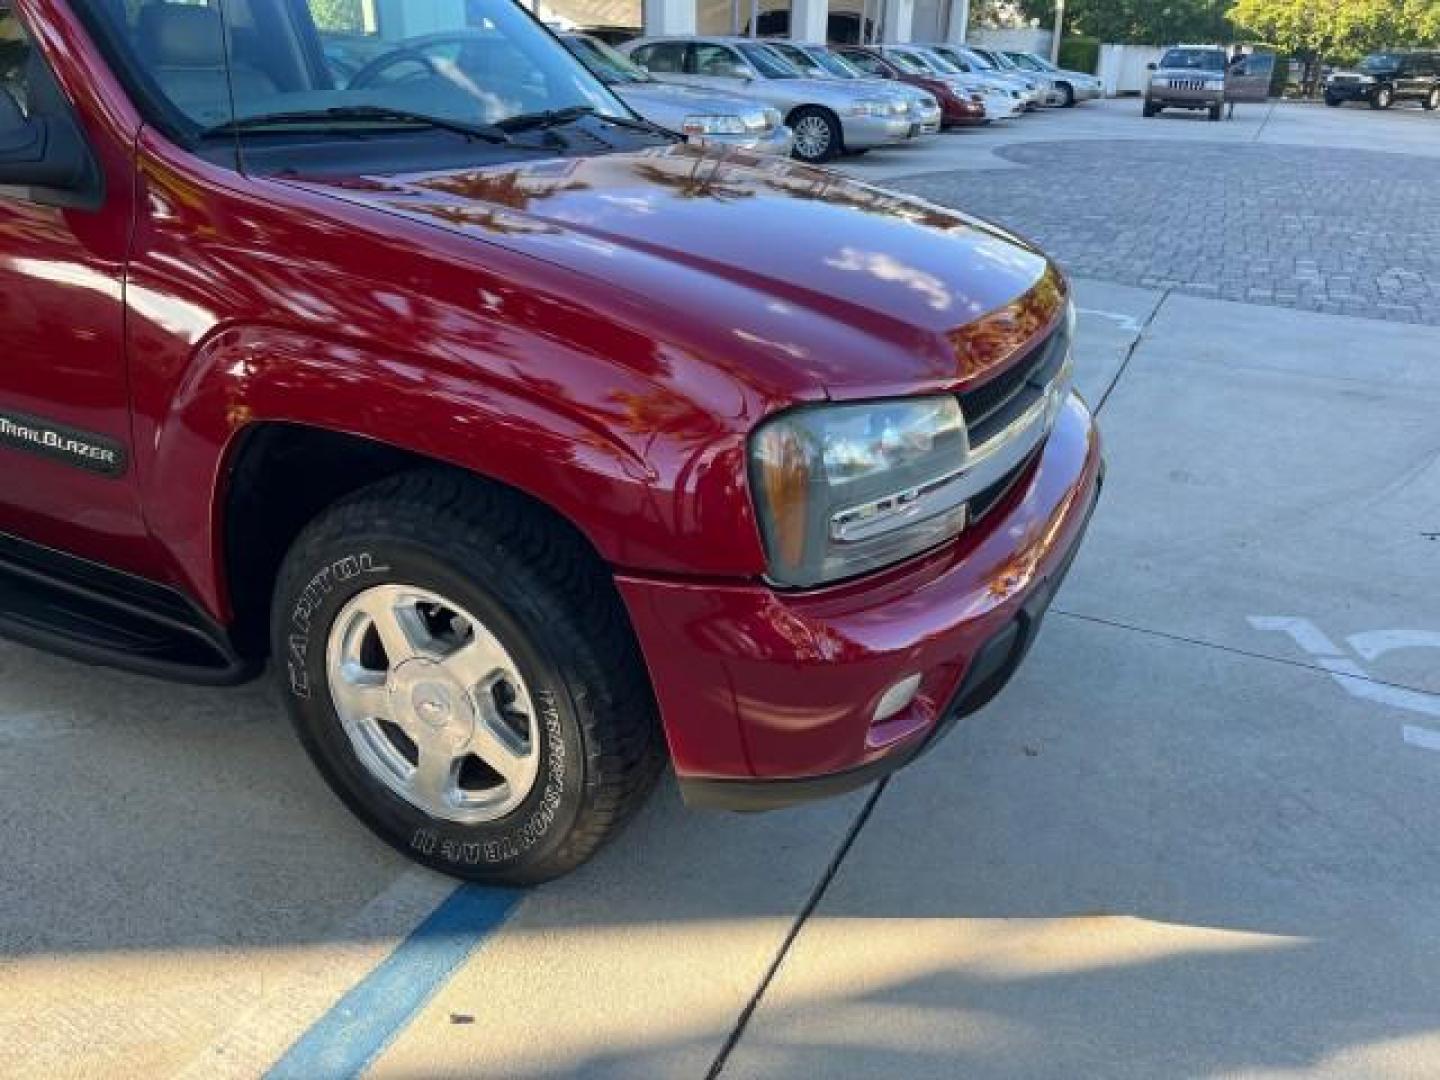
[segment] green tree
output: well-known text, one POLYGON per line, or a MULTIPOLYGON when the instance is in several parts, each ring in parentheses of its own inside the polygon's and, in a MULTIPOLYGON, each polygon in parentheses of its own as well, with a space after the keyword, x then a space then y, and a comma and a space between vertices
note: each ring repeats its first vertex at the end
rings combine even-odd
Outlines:
POLYGON ((311 0, 310 6, 314 20, 318 28, 322 30, 357 32, 363 30, 363 0, 311 0))
MULTIPOLYGON (((1224 42, 1233 38, 1233 29, 1227 16, 1227 9, 1232 0, 1067 0, 1065 26, 1066 34, 1089 36, 1111 43, 1165 45, 1180 42, 1224 42)), ((1053 18, 1055 0, 1019 0, 1024 15, 1048 26, 1053 18)))
POLYGON ((1305 88, 1312 93, 1322 60, 1353 61, 1365 53, 1385 48, 1432 43, 1440 39, 1440 0, 1236 0, 1229 13, 1232 20, 1247 32, 1306 62, 1305 88))

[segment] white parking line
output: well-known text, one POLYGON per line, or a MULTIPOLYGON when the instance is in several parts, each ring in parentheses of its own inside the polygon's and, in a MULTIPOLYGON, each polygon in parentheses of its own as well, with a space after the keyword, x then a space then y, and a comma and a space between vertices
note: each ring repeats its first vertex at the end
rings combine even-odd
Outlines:
MULTIPOLYGON (((1378 681, 1356 660, 1348 655, 1309 619, 1287 616, 1251 616, 1247 619, 1255 629, 1285 632, 1352 697, 1440 719, 1440 695, 1378 681)), ((1345 640, 1351 650, 1366 660, 1372 661, 1394 650, 1417 648, 1440 648, 1440 633, 1424 630, 1391 629, 1356 633, 1345 640)), ((1440 752, 1440 732, 1407 725, 1402 732, 1406 744, 1440 752)))
POLYGON ((1440 733, 1434 730, 1406 724, 1403 729, 1403 737, 1405 742, 1410 745, 1429 750, 1440 751, 1440 733))
POLYGON ((1116 323, 1122 331, 1138 334, 1143 330, 1143 323, 1136 317, 1125 313, 1115 312, 1100 309, 1077 307, 1077 313, 1083 315, 1089 315, 1116 323))

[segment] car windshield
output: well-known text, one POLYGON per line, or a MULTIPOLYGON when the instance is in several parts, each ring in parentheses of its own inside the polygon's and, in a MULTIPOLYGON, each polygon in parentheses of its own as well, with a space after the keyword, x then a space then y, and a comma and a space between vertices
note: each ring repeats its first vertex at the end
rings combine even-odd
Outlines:
POLYGON ((996 65, 985 56, 972 50, 966 50, 964 54, 967 59, 977 68, 981 70, 990 71, 996 69, 996 65))
POLYGON ((790 63, 773 50, 765 46, 756 44, 744 44, 739 47, 746 60, 764 77, 771 79, 791 79, 800 77, 800 72, 790 63))
POLYGON ((945 74, 964 74, 963 70, 943 54, 933 51, 926 51, 920 55, 930 66, 933 70, 945 74))
POLYGON ((1165 69, 1183 69, 1209 71, 1223 73, 1226 65, 1224 53, 1211 49, 1172 48, 1165 52, 1158 66, 1165 69))
POLYGON ((1364 58, 1360 65, 1359 70, 1366 73, 1378 73, 1396 71, 1400 66, 1400 56, 1393 54, 1375 54, 1364 58))
POLYGON ((824 76, 828 74, 825 68, 808 53, 795 46, 778 43, 770 43, 767 47, 773 52, 779 54, 782 59, 792 65, 801 73, 808 76, 824 76))
POLYGON ((1037 72, 1044 72, 1048 70, 1054 70, 1038 58, 1030 54, 1022 53, 1007 53, 1006 56, 1018 67, 1037 72))
POLYGON ((866 74, 838 55, 822 48, 805 49, 807 54, 829 74, 834 77, 846 79, 858 79, 865 78, 866 74))
POLYGON ((591 73, 512 0, 431 0, 425 3, 384 0, 203 0, 195 2, 85 0, 92 21, 106 36, 145 95, 181 133, 197 139, 274 138, 342 132, 353 141, 359 131, 474 130, 523 117, 597 113, 624 119, 631 115, 591 73))
POLYGON ((930 74, 932 70, 917 56, 908 52, 892 51, 885 55, 898 67, 907 72, 918 74, 930 74))
POLYGON ((603 82, 610 86, 655 82, 654 77, 627 57, 597 39, 581 35, 567 35, 562 39, 570 51, 592 72, 603 82))

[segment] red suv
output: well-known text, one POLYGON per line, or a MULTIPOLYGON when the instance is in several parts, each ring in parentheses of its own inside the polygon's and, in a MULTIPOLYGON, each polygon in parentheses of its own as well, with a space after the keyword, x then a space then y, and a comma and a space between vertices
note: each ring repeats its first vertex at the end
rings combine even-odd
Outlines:
POLYGON ((1069 388, 1073 312, 1061 273, 1021 240, 962 215, 792 163, 690 144, 633 116, 524 9, 508 0, 370 7, 292 0, 0 0, 0 534, 0 627, 11 637, 96 663, 194 682, 230 685, 273 663, 302 742, 339 796, 383 838, 427 865, 466 877, 526 883, 567 871, 591 854, 636 808, 668 758, 692 804, 769 807, 855 787, 903 765, 999 690, 1019 662, 1079 542, 1098 492, 1102 456, 1089 412, 1069 388), (339 35, 361 62, 337 65, 328 44, 339 35))

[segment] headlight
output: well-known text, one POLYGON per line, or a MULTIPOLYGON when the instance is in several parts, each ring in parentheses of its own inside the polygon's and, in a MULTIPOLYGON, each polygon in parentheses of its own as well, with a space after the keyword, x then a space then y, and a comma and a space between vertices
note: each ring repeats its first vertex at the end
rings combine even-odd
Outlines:
POLYGON ((865 99, 855 102, 850 108, 847 115, 859 117, 868 116, 886 116, 890 110, 890 99, 884 98, 874 98, 872 99, 865 99))
POLYGON ((694 115, 686 117, 682 128, 683 134, 696 136, 711 135, 733 135, 744 134, 747 129, 744 118, 734 115, 694 115))
POLYGON ((965 424, 957 397, 945 396, 804 408, 780 416, 759 427, 750 444, 750 473, 772 578, 779 585, 808 586, 853 575, 898 561, 958 535, 966 523, 965 485, 960 481, 969 447, 965 424))

